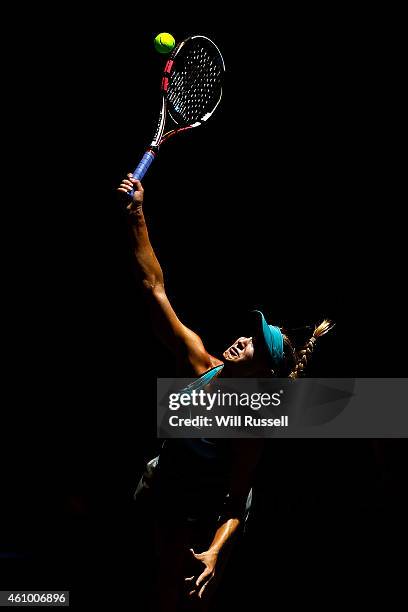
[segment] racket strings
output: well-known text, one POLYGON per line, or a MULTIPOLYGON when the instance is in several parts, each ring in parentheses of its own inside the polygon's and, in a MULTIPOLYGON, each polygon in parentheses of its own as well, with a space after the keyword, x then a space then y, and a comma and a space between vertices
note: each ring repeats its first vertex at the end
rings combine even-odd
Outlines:
POLYGON ((182 58, 177 61, 176 69, 170 79, 168 94, 168 100, 173 116, 177 123, 189 124, 202 119, 205 114, 212 111, 217 104, 220 96, 223 73, 222 62, 214 52, 211 53, 201 45, 191 45, 182 58))
POLYGON ((202 71, 196 70, 190 74, 190 80, 186 82, 182 78, 178 81, 174 81, 177 91, 169 98, 176 110, 186 122, 200 119, 206 111, 211 110, 214 103, 218 102, 218 96, 214 97, 209 79, 204 77, 203 81, 202 71))
POLYGON ((193 90, 201 75, 199 69, 197 69, 193 71, 192 70, 187 81, 184 80, 182 74, 180 80, 175 82, 175 83, 179 90, 184 90, 184 95, 180 96, 179 92, 175 95, 174 102, 175 106, 178 105, 176 109, 179 113, 181 115, 188 119, 189 111, 186 114, 187 105, 190 104, 189 110, 191 114, 195 116, 195 108, 192 107, 197 104, 198 98, 197 93, 193 90))

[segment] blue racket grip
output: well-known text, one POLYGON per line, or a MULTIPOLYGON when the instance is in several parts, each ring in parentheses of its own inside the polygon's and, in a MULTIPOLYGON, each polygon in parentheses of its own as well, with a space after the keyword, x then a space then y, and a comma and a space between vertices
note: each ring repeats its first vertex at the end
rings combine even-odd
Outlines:
MULTIPOLYGON (((142 158, 137 167, 133 173, 133 178, 140 180, 143 178, 154 159, 155 155, 151 151, 147 151, 142 158)), ((133 189, 127 194, 132 198, 134 191, 133 189)))

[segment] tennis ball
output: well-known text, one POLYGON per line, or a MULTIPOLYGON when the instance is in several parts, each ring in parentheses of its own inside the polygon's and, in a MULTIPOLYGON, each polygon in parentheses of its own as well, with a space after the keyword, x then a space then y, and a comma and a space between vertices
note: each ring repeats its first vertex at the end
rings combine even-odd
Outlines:
POLYGON ((154 44, 156 51, 162 54, 167 54, 171 52, 175 45, 175 39, 171 34, 167 33, 159 33, 154 40, 154 44))

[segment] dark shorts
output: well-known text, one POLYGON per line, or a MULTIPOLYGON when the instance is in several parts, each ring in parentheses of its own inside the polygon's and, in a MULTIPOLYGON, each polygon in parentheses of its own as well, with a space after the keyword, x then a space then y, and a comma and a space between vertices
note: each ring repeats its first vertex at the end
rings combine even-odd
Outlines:
MULTIPOLYGON (((146 468, 138 483, 134 496, 134 500, 149 507, 149 513, 163 521, 168 520, 175 521, 179 524, 189 525, 198 524, 203 525, 203 530, 206 524, 211 525, 213 530, 215 524, 221 520, 228 498, 228 494, 225 483, 221 481, 211 483, 205 478, 191 478, 188 482, 172 477, 160 468, 159 455, 147 463, 146 468)), ((250 489, 244 506, 240 511, 245 527, 251 510, 253 493, 250 489)))

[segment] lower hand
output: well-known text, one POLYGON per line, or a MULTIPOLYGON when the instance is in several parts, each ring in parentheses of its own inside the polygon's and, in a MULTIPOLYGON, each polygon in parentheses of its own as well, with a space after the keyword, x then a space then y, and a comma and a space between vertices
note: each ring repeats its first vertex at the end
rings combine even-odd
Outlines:
POLYGON ((195 553, 193 549, 189 549, 194 559, 204 565, 204 570, 201 566, 201 572, 198 577, 194 576, 185 579, 186 586, 190 586, 189 596, 197 595, 200 600, 206 592, 210 583, 214 584, 214 581, 216 573, 216 569, 218 558, 218 552, 216 551, 208 550, 202 553, 195 553))
POLYGON ((127 178, 123 179, 120 185, 117 190, 118 191, 129 195, 132 190, 135 190, 128 205, 127 209, 131 211, 142 206, 144 197, 144 191, 140 180, 134 179, 132 174, 128 172, 127 178))

